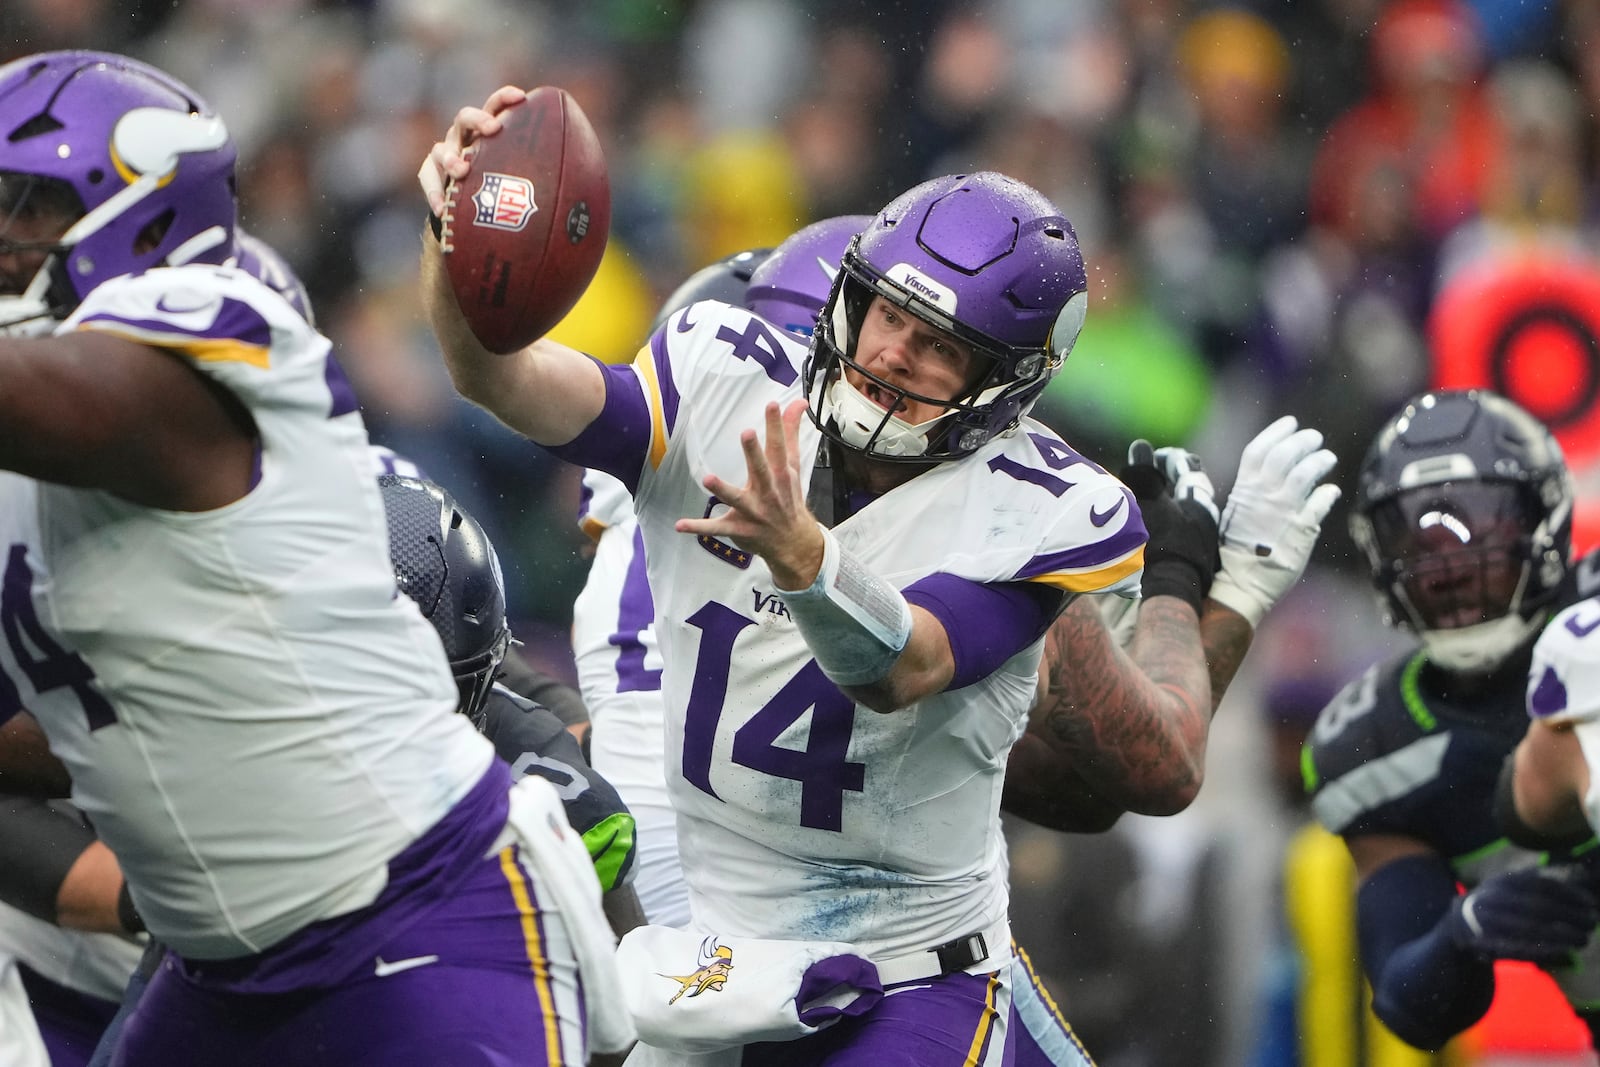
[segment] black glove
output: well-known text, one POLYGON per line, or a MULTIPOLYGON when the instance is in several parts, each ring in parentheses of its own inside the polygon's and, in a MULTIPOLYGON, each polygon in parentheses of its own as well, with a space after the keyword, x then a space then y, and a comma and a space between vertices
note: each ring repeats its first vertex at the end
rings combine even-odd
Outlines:
POLYGON ((1600 905, 1587 879, 1565 866, 1544 866, 1519 869, 1490 877, 1453 904, 1448 920, 1451 938, 1457 945, 1486 958, 1516 959, 1546 965, 1565 963, 1571 954, 1585 948, 1600 921, 1600 905))
POLYGON ((1145 550, 1145 565, 1141 592, 1146 599, 1164 595, 1180 597, 1199 612, 1220 564, 1217 516, 1202 503, 1203 494, 1187 493, 1183 499, 1175 499, 1169 471, 1180 465, 1187 480, 1206 480, 1197 457, 1181 450, 1163 448, 1160 460, 1149 442, 1141 439, 1130 444, 1127 464, 1118 477, 1135 494, 1149 537, 1145 550))

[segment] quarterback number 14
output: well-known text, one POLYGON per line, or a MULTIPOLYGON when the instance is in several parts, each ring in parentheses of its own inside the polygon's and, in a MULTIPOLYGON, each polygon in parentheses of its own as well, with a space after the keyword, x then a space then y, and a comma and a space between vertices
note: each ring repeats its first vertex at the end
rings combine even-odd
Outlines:
MULTIPOLYGON (((26 544, 11 544, 0 590, 0 627, 14 658, 34 690, 41 694, 62 687, 69 688, 78 696, 91 731, 116 722, 112 705, 93 686, 93 673, 81 657, 62 648, 39 623, 32 600, 32 571, 26 559, 26 544)), ((26 707, 14 681, 0 671, 0 712, 6 717, 26 707)))
MULTIPOLYGON (((801 783, 800 823, 807 828, 841 831, 844 791, 862 792, 865 781, 865 764, 846 759, 854 721, 854 702, 828 681, 814 661, 808 661, 768 702, 733 733, 732 762, 764 774, 801 783), (804 750, 780 746, 775 742, 808 711, 812 714, 804 750)), ((708 602, 686 620, 703 633, 684 725, 683 776, 709 796, 717 797, 710 775, 714 746, 726 700, 734 642, 740 632, 756 622, 720 603, 708 602)))

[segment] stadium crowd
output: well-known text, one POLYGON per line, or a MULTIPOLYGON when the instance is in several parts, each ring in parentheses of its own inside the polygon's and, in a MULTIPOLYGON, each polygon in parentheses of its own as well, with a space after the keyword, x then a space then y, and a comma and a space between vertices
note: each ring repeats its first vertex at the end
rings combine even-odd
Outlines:
POLYGON ((552 337, 615 364, 630 361, 663 299, 690 273, 736 250, 774 246, 807 221, 877 208, 932 175, 992 168, 1030 183, 1071 218, 1089 270, 1090 308, 1080 340, 1033 414, 1113 471, 1135 437, 1195 450, 1222 486, 1246 442, 1284 413, 1324 431, 1343 490, 1304 580, 1272 616, 1215 724, 1208 785, 1193 808, 1172 819, 1125 817, 1111 833, 1078 839, 1010 823, 1016 934, 1101 1067, 1174 1063, 1287 1065, 1284 1004, 1300 992, 1278 916, 1281 870, 1312 819, 1300 781, 1300 748, 1318 711, 1367 666, 1412 644, 1380 624, 1364 558, 1346 530, 1363 453, 1407 398, 1430 386, 1493 384, 1560 430, 1579 489, 1575 548, 1600 541, 1584 506, 1600 470, 1569 399, 1600 379, 1600 326, 1582 318, 1600 274, 1600 3, 1595 0, 1333 0, 1215 3, 1179 0, 615 0, 579 5, 529 0, 13 0, 0 9, 0 62, 51 48, 114 48, 153 63, 193 85, 220 111, 238 147, 242 225, 278 250, 300 276, 353 384, 372 438, 412 459, 455 494, 499 546, 516 633, 540 667, 573 678, 568 627, 589 564, 577 522, 580 476, 455 394, 418 301, 416 166, 459 107, 506 83, 560 84, 576 96, 605 144, 615 202, 611 242, 595 284, 552 337), (1568 285, 1579 322, 1555 373, 1476 356, 1493 347, 1468 311, 1531 298, 1508 279, 1538 266, 1568 285))

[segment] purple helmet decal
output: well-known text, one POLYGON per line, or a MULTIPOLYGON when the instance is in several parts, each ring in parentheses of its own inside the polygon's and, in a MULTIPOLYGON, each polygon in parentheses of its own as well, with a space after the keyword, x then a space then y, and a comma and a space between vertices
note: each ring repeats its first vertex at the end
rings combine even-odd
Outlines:
POLYGON ((872 215, 846 215, 820 220, 802 228, 786 239, 751 274, 744 302, 746 307, 768 321, 789 331, 809 337, 814 333, 818 317, 833 289, 843 256, 853 238, 872 222, 872 215))
POLYGON ((1033 188, 998 173, 938 177, 907 191, 876 215, 843 255, 840 278, 824 310, 806 367, 806 389, 814 416, 824 431, 845 445, 878 458, 923 461, 955 459, 1014 429, 1061 365, 1081 330, 1087 305, 1087 275, 1073 229, 1057 208, 1033 188), (842 378, 846 365, 866 375, 855 361, 857 340, 868 306, 879 296, 971 347, 980 360, 980 372, 966 393, 947 405, 942 398, 917 397, 897 385, 873 378, 877 390, 890 396, 946 406, 947 415, 916 428, 899 422, 888 409, 864 398, 842 378))
POLYGON ((28 56, 0 68, 0 240, 32 196, 72 202, 77 219, 49 245, 52 253, 24 293, 0 295, 0 329, 33 332, 68 314, 88 292, 109 279, 158 266, 194 261, 221 263, 234 253, 236 149, 222 120, 195 93, 173 77, 134 59, 110 53, 64 50, 28 56))

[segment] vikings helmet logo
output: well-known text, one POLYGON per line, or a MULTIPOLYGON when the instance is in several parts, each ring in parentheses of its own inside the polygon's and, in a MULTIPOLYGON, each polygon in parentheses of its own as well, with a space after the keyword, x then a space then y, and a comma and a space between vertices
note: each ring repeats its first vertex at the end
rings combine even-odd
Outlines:
POLYGON ((663 974, 659 976, 678 982, 681 988, 666 1002, 670 1005, 685 995, 695 997, 708 990, 721 991, 728 979, 732 966, 732 949, 718 945, 715 935, 705 938, 700 947, 698 968, 689 975, 682 976, 663 974))

